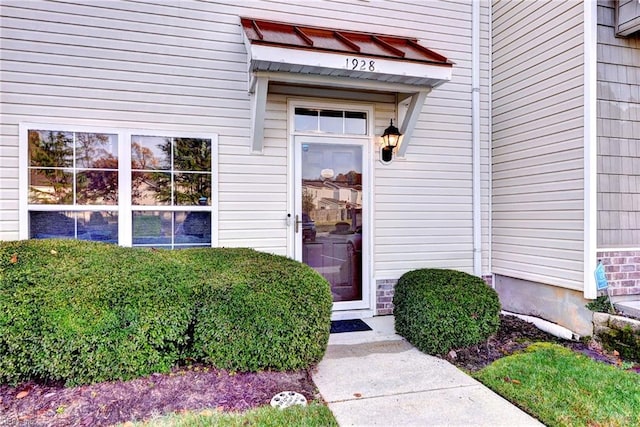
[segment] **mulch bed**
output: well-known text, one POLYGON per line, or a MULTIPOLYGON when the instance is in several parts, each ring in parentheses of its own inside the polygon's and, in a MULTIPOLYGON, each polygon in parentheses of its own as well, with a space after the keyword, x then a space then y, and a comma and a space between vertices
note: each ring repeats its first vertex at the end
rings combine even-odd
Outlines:
MULTIPOLYGON (((622 365, 622 361, 616 352, 606 352, 596 341, 582 342, 568 341, 556 337, 539 329, 533 324, 513 316, 500 315, 501 323, 498 333, 486 342, 482 344, 454 350, 447 355, 446 359, 462 369, 470 371, 478 371, 496 360, 523 350, 535 342, 550 342, 559 344, 590 357, 595 360, 613 365, 622 365)), ((628 370, 640 373, 640 365, 636 364, 628 370)))
POLYGON ((159 414, 210 409, 218 411, 241 411, 268 404, 273 396, 280 392, 291 390, 301 393, 309 400, 318 398, 317 391, 307 371, 284 372, 232 373, 200 366, 192 366, 188 368, 176 369, 169 374, 157 374, 126 382, 118 381, 68 388, 57 385, 47 385, 31 382, 15 387, 0 384, 0 425, 51 426, 107 426, 128 421, 143 420, 159 414))
MULTIPOLYGON (((56 385, 31 382, 15 387, 0 384, 0 425, 51 426, 107 426, 134 420, 144 420, 159 414, 186 411, 214 410, 221 411, 241 411, 268 404, 273 396, 282 391, 293 390, 301 393, 309 400, 320 399, 308 371, 244 373, 233 374, 199 365, 176 369, 168 374, 155 374, 148 377, 125 382, 119 381, 69 388, 56 385)), ((522 350, 532 343, 539 341, 559 343, 603 362, 621 365, 618 355, 605 352, 597 344, 565 341, 539 330, 532 324, 512 316, 501 316, 501 326, 499 332, 484 344, 454 350, 445 358, 464 370, 477 371, 498 359, 522 350)), ((634 370, 640 372, 640 367, 636 366, 634 370)))

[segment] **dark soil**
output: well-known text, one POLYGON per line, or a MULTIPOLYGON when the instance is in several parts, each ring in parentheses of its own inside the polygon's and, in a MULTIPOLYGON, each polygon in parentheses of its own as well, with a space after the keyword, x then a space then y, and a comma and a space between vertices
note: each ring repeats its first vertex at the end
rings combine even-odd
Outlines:
POLYGON ((201 366, 193 366, 188 368, 177 369, 169 374, 155 374, 148 377, 124 382, 118 381, 68 388, 31 382, 15 387, 0 384, 0 426, 107 426, 128 421, 143 420, 155 415, 175 412, 208 410, 219 411, 242 411, 270 403, 272 397, 280 392, 291 390, 301 393, 309 400, 318 398, 316 389, 307 371, 280 372, 240 373, 234 374, 201 366))
MULTIPOLYGON (((616 352, 606 352, 596 341, 573 341, 563 340, 541 330, 531 323, 525 321, 514 316, 508 316, 500 315, 501 324, 497 334, 489 339, 486 343, 454 350, 445 357, 450 362, 467 371, 478 371, 496 360, 523 350, 531 344, 537 342, 550 342, 559 344, 590 357, 595 360, 614 365, 622 366, 623 362, 616 352)), ((634 365, 627 368, 640 374, 640 365, 634 365)))
MULTIPOLYGON (((273 396, 282 391, 292 390, 302 393, 309 400, 320 399, 308 371, 282 372, 242 373, 233 374, 199 365, 189 367, 177 369, 169 374, 155 374, 148 377, 125 382, 118 381, 70 388, 54 385, 45 385, 31 382, 15 387, 0 384, 0 426, 106 426, 129 421, 147 419, 156 415, 174 412, 210 410, 217 411, 240 411, 268 404, 273 396)), ((522 350, 532 343, 541 341, 559 343, 603 362, 622 365, 617 355, 605 352, 595 343, 572 342, 561 340, 538 329, 532 324, 511 316, 501 316, 501 325, 497 334, 484 344, 454 350, 445 358, 463 369, 475 372, 498 359, 522 350)), ((640 371, 637 365, 633 370, 640 371)))

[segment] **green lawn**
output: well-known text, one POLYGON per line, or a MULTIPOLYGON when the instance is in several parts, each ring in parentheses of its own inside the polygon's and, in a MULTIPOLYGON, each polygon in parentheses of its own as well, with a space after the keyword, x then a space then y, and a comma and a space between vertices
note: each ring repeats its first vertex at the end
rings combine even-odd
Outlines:
MULTIPOLYGON (((178 414, 159 417, 146 422, 133 424, 137 426, 162 427, 205 427, 214 426, 245 427, 249 426, 272 427, 290 426, 295 427, 330 427, 338 425, 330 410, 322 404, 313 403, 306 407, 296 406, 282 410, 267 406, 255 409, 242 413, 223 413, 212 410, 195 413, 178 414)), ((130 426, 131 422, 123 425, 130 426)))
POLYGON ((595 361, 559 345, 547 343, 539 343, 531 346, 524 352, 503 358, 472 375, 477 379, 549 426, 640 426, 640 375, 633 372, 627 372, 619 368, 595 361))

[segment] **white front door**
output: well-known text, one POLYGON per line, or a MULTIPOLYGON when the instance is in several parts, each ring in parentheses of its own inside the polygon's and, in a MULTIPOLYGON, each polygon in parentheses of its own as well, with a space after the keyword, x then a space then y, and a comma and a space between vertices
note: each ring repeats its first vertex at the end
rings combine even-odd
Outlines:
POLYGON ((331 285, 334 303, 334 311, 369 309, 371 293, 369 284, 368 217, 368 180, 366 162, 366 148, 367 138, 318 136, 295 136, 294 141, 295 159, 294 163, 295 211, 294 224, 295 246, 295 258, 307 264, 319 272, 331 285))

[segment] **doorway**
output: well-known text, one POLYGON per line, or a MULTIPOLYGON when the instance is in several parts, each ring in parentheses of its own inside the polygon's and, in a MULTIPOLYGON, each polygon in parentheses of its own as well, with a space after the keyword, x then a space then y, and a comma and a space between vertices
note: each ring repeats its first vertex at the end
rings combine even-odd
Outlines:
POLYGON ((366 234, 368 205, 364 139, 323 136, 296 136, 294 140, 295 146, 295 236, 296 258, 318 271, 330 284, 335 310, 369 309, 369 292, 367 268, 366 234))

